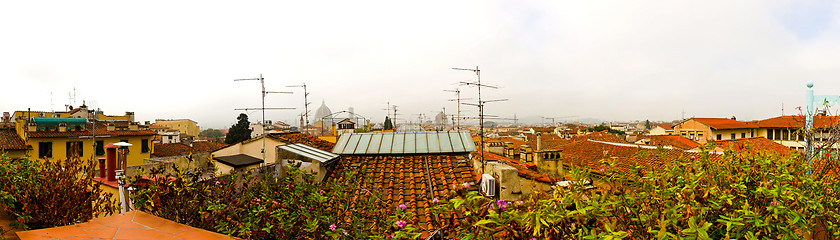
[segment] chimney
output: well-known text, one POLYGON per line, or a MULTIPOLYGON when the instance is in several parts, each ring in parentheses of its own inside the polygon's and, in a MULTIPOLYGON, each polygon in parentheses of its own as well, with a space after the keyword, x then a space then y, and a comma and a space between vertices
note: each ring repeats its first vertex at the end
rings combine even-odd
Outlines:
POLYGON ((28 131, 37 131, 37 127, 36 123, 32 122, 31 121, 28 125, 28 131))
POLYGON ((737 117, 733 116, 732 115, 731 120, 736 120, 736 118, 737 117))
POLYGON ((144 125, 149 126, 150 126, 150 121, 146 121, 145 120, 144 125))
POLYGON ((59 132, 65 132, 67 131, 67 127, 66 123, 59 123, 58 128, 59 132))
POLYGON ((537 144, 536 147, 536 151, 540 151, 541 149, 541 133, 537 133, 536 140, 537 144))
POLYGON ((132 131, 138 131, 139 129, 138 125, 134 122, 130 122, 129 125, 129 130, 132 131))
POLYGON ((10 122, 10 113, 8 112, 4 112, 3 114, 2 121, 5 122, 10 122))
POLYGON ((116 129, 114 123, 109 122, 108 124, 107 122, 107 129, 105 130, 110 131, 115 131, 116 129))
POLYGON ((134 122, 134 112, 126 112, 126 114, 124 115, 128 116, 128 121, 130 122, 134 122))
POLYGON ((99 166, 99 177, 102 179, 106 178, 106 168, 105 166, 106 158, 98 158, 99 166))
POLYGON ((107 181, 114 181, 116 180, 116 176, 115 169, 116 171, 117 146, 112 143, 109 144, 105 146, 106 152, 107 172, 107 181))

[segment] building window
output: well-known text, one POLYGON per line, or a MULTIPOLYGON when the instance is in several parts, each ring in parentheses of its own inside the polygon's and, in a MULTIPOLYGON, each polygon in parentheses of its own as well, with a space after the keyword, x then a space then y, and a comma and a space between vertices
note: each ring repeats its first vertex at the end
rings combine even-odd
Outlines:
POLYGON ((141 142, 141 152, 144 153, 148 153, 150 151, 149 146, 148 139, 142 139, 141 142))
POLYGON ((82 157, 83 155, 83 151, 82 142, 80 141, 70 141, 66 142, 66 156, 68 159, 74 157, 82 157))
POLYGON ((52 158, 52 142, 39 142, 39 158, 52 158))
POLYGON ((746 138, 746 134, 745 133, 741 133, 741 138, 746 138))
POLYGON ((735 133, 731 133, 731 138, 729 139, 736 139, 736 134, 735 133))
POLYGON ((786 129, 781 131, 782 135, 781 133, 782 137, 782 140, 790 140, 789 137, 789 131, 786 129))
POLYGON ((104 142, 105 141, 99 140, 94 144, 96 145, 95 148, 96 149, 95 152, 96 155, 99 156, 105 155, 104 142))
POLYGON ((774 138, 774 133, 773 135, 774 131, 772 129, 768 129, 767 132, 767 138, 771 140, 775 139, 774 138))
POLYGON ((722 134, 717 134, 716 136, 716 140, 722 140, 722 134))
POLYGON ((774 140, 781 140, 782 138, 782 130, 780 129, 775 129, 774 132, 774 140))

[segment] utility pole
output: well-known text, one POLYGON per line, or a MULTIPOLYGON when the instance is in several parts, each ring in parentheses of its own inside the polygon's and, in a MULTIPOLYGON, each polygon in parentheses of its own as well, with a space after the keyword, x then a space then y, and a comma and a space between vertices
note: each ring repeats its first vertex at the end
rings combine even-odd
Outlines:
POLYGON ((265 96, 269 93, 277 93, 292 94, 292 92, 288 92, 268 91, 265 90, 264 81, 262 74, 261 73, 259 78, 241 79, 234 79, 234 81, 254 81, 258 80, 261 84, 261 94, 262 104, 260 108, 246 108, 234 109, 237 110, 249 111, 252 110, 262 110, 262 120, 261 125, 263 129, 262 143, 263 143, 262 151, 262 155, 263 165, 265 162, 265 157, 266 153, 265 144, 266 146, 265 140, 267 133, 265 123, 265 109, 276 110, 281 110, 296 109, 294 108, 265 108, 265 96))
POLYGON ((305 125, 300 127, 302 128, 301 129, 305 126, 309 124, 308 114, 309 112, 308 107, 311 103, 312 102, 308 102, 308 97, 309 93, 307 91, 307 87, 305 83, 304 83, 301 85, 286 86, 289 87, 302 87, 304 92, 304 108, 305 110, 303 116, 304 114, 305 120, 305 125))

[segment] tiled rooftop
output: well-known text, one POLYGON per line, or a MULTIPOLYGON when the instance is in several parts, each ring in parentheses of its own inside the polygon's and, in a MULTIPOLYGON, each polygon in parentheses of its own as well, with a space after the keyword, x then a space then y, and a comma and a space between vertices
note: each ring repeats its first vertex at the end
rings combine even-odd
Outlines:
MULTIPOLYGON (((102 121, 97 121, 94 128, 94 123, 90 122, 86 124, 85 128, 77 131, 75 128, 68 127, 64 133, 54 129, 46 131, 42 130, 36 131, 32 131, 28 133, 30 138, 41 138, 64 137, 70 137, 89 136, 93 134, 94 130, 96 135, 101 136, 153 136, 157 133, 147 130, 139 130, 135 131, 125 130, 107 131, 107 124, 102 121)), ((114 121, 115 124, 119 122, 124 122, 127 127, 128 125, 127 121, 114 121)))
MULTIPOLYGON (((479 176, 473 170, 471 161, 464 156, 435 155, 427 156, 415 156, 395 155, 357 156, 343 156, 329 176, 344 181, 345 171, 352 170, 359 172, 358 179, 368 179, 372 182, 360 181, 364 188, 379 191, 383 194, 382 199, 377 201, 384 211, 393 209, 400 204, 406 204, 407 210, 414 213, 413 222, 420 227, 427 229, 436 229, 441 226, 434 226, 431 212, 426 209, 432 205, 431 200, 441 195, 440 190, 454 190, 464 183, 469 183, 474 190, 479 176)), ((352 187, 348 187, 349 194, 369 194, 352 187)))
POLYGON ((165 144, 154 144, 154 150, 151 156, 158 157, 163 157, 178 156, 187 155, 191 153, 195 153, 199 152, 196 149, 181 143, 167 143, 165 144))
POLYGON ((604 130, 604 131, 588 133, 588 134, 577 136, 572 136, 570 141, 574 142, 586 140, 592 140, 609 142, 622 143, 627 143, 624 136, 608 132, 608 131, 604 130))
POLYGON ((662 135, 658 136, 646 136, 650 138, 649 145, 656 146, 672 146, 679 149, 688 150, 696 147, 700 145, 700 144, 693 141, 687 138, 677 135, 662 135))
POLYGON ((94 219, 88 222, 73 225, 28 231, 21 232, 17 232, 17 236, 22 240, 61 239, 122 239, 126 240, 139 239, 220 239, 237 239, 226 235, 217 233, 201 229, 195 228, 158 217, 139 211, 131 211, 126 213, 100 218, 94 219))
POLYGON ((562 179, 554 177, 544 173, 541 173, 533 169, 536 165, 523 164, 515 160, 503 157, 492 153, 484 152, 484 158, 488 160, 492 160, 504 162, 504 163, 517 169, 518 175, 522 177, 544 183, 553 184, 557 182, 562 181, 562 179))
MULTIPOLYGON (((804 116, 781 116, 762 120, 756 122, 760 127, 765 128, 800 128, 804 127, 805 123, 804 116)), ((840 125, 840 117, 836 116, 814 116, 814 128, 824 128, 829 127, 836 126, 840 125)))
POLYGON ((214 141, 210 140, 211 141, 196 141, 192 142, 192 146, 197 152, 204 153, 208 153, 213 152, 222 148, 229 146, 229 144, 226 144, 218 141, 214 141))
POLYGON ((696 121, 704 124, 714 129, 743 129, 756 128, 759 126, 752 122, 743 122, 735 120, 728 118, 691 118, 696 121))
POLYGON ((617 171, 629 172, 634 164, 642 167, 646 170, 659 169, 663 168, 667 163, 672 162, 677 159, 687 159, 694 155, 699 154, 675 149, 649 149, 631 144, 623 144, 603 142, 588 140, 586 141, 579 141, 566 145, 562 147, 564 165, 568 165, 573 164, 581 167, 588 168, 596 172, 610 167, 600 162, 603 159, 607 159, 615 157, 615 167, 617 171))
POLYGON ((31 145, 27 145, 25 141, 20 137, 14 129, 0 129, 0 150, 25 150, 32 149, 31 145))
POLYGON ((294 144, 295 143, 301 143, 326 151, 331 151, 335 145, 335 144, 318 138, 310 135, 298 132, 288 132, 286 133, 270 133, 269 135, 276 138, 288 143, 294 144))
POLYGON ((737 152, 748 152, 753 153, 768 152, 782 155, 786 155, 790 153, 791 149, 772 140, 767 139, 763 137, 755 137, 751 138, 747 138, 724 140, 715 141, 718 147, 724 150, 733 150, 737 152))

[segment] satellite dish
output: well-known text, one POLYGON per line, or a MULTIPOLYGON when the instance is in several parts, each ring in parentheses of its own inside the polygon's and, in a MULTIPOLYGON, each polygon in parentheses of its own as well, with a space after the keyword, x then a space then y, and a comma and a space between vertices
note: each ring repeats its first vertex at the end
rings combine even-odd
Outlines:
POLYGON ((124 142, 117 142, 119 143, 114 143, 113 145, 121 147, 127 147, 132 146, 132 144, 124 142))

